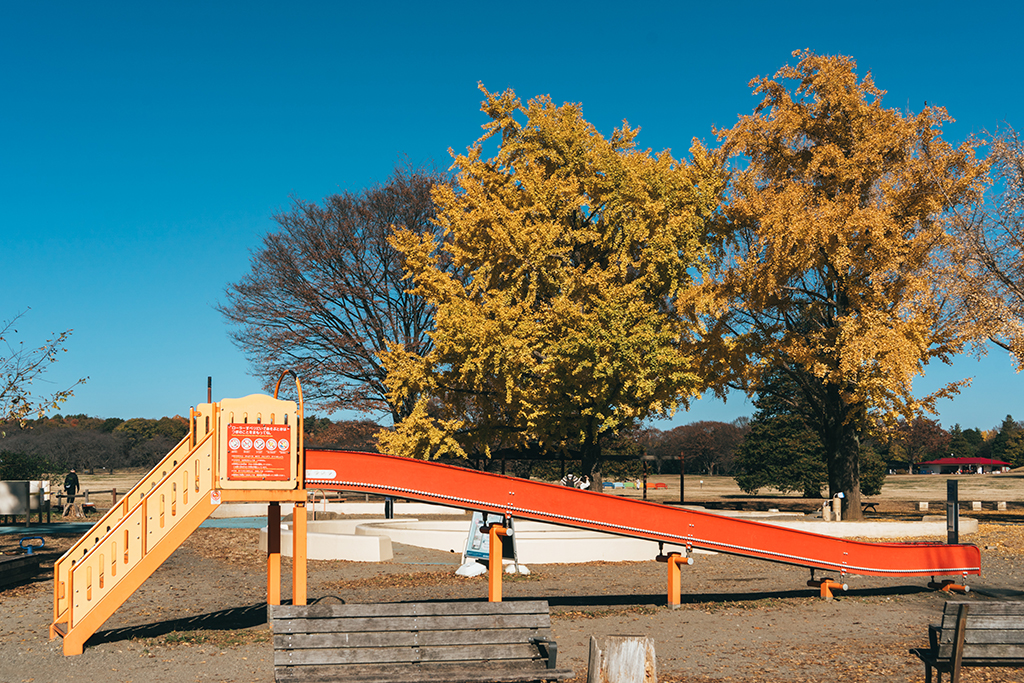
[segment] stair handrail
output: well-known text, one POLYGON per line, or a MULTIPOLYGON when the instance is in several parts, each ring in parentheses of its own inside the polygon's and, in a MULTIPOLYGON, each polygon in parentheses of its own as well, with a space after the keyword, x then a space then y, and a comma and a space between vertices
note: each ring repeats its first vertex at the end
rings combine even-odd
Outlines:
MULTIPOLYGON (((154 481, 152 475, 160 470, 176 457, 186 459, 192 448, 188 448, 183 458, 179 451, 190 443, 191 433, 186 436, 144 477, 117 503, 113 506, 92 526, 90 530, 71 546, 54 564, 54 622, 57 622, 66 610, 59 607, 61 598, 59 594, 60 583, 63 578, 66 585, 66 574, 71 571, 66 566, 67 562, 75 563, 74 555, 80 551, 83 545, 91 544, 90 549, 102 541, 133 508, 140 503, 145 494, 144 490, 138 500, 132 503, 132 499, 147 483, 152 490, 169 472, 164 473, 154 481), (91 532, 105 525, 107 529, 98 537, 91 532)), ((79 560, 88 554, 89 548, 81 553, 79 560)))
MULTIPOLYGON (((88 533, 84 535, 54 563, 54 623, 59 622, 67 610, 60 588, 62 583, 67 586, 70 572, 75 563, 83 559, 110 534, 131 511, 141 503, 146 494, 172 473, 180 461, 185 461, 196 447, 189 444, 193 436, 190 432, 115 505, 110 508, 93 526, 88 533), (99 536, 92 531, 106 527, 99 536), (185 447, 189 448, 183 457, 180 452, 185 447), (86 545, 90 546, 83 550, 86 545)), ((203 443, 215 431, 212 430, 198 442, 203 443)))
MULTIPOLYGON (((147 502, 148 490, 138 502, 107 531, 99 542, 92 545, 84 555, 76 560, 68 571, 69 579, 66 584, 68 597, 68 608, 64 611, 68 612, 68 623, 70 629, 74 624, 71 609, 71 593, 77 568, 87 563, 102 545, 102 541, 121 530, 122 526, 130 522, 132 518, 147 502)), ((157 490, 166 481, 178 473, 207 442, 217 436, 216 430, 211 430, 190 450, 188 454, 174 465, 150 490, 157 490)), ((141 553, 143 557, 151 550, 147 547, 147 539, 143 536, 141 553)), ((115 582, 120 581, 119 577, 115 582)))
POLYGON ((296 472, 299 479, 299 486, 304 488, 304 473, 305 469, 304 456, 304 403, 300 380, 297 374, 292 369, 285 369, 281 373, 276 383, 273 398, 277 401, 281 384, 286 375, 291 375, 295 380, 298 402, 298 409, 297 413, 298 417, 297 431, 297 448, 296 453, 298 462, 296 472))

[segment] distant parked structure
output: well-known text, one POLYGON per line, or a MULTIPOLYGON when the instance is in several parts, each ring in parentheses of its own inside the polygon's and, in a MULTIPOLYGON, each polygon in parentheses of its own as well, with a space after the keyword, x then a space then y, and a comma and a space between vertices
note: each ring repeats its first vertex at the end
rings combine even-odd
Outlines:
POLYGON ((919 474, 985 474, 1007 472, 1012 468, 1010 463, 987 458, 971 457, 946 457, 930 461, 914 464, 914 471, 919 474))

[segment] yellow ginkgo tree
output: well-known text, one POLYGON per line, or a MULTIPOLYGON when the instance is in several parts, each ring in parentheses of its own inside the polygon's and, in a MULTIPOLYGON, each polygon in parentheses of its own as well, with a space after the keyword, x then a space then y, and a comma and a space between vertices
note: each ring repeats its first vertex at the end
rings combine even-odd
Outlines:
POLYGON ((916 115, 885 108, 870 75, 859 80, 852 58, 797 52, 798 64, 782 68, 773 78, 755 78, 750 85, 763 98, 752 115, 742 117, 732 129, 719 132, 724 141, 721 153, 731 173, 718 231, 724 236, 720 268, 707 287, 718 292, 717 305, 705 310, 709 358, 724 361, 729 383, 757 394, 771 373, 783 373, 799 387, 799 408, 818 433, 825 448, 830 494, 845 493, 848 515, 860 517, 859 452, 862 437, 877 426, 900 416, 911 418, 957 390, 954 383, 932 395, 915 399, 911 384, 931 360, 946 361, 976 337, 976 330, 965 324, 947 288, 956 259, 951 259, 951 211, 976 201, 984 181, 984 165, 976 160, 972 144, 954 147, 941 138, 941 126, 950 119, 943 108, 927 107, 916 115))
POLYGON ((441 237, 398 230, 391 243, 405 256, 409 285, 436 311, 432 350, 423 357, 396 347, 383 358, 393 399, 420 396, 413 413, 379 438, 384 451, 413 457, 524 452, 582 460, 584 473, 599 483, 602 445, 610 436, 649 417, 669 414, 700 390, 703 376, 688 349, 692 334, 676 303, 705 265, 705 224, 716 208, 724 180, 709 154, 695 142, 690 163, 677 162, 667 151, 656 155, 635 146, 637 131, 624 124, 607 139, 583 118, 578 104, 555 105, 545 96, 522 103, 511 90, 498 94, 484 92, 485 133, 465 154, 455 156, 456 183, 434 191, 441 237))

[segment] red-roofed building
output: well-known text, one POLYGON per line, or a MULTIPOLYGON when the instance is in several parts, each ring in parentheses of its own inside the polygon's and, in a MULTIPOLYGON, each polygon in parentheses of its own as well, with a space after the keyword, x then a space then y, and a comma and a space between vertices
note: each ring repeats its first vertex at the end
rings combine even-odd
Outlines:
POLYGON ((913 467, 918 474, 976 474, 1007 472, 1012 468, 1010 463, 987 458, 969 457, 947 457, 925 462, 918 463, 913 467))

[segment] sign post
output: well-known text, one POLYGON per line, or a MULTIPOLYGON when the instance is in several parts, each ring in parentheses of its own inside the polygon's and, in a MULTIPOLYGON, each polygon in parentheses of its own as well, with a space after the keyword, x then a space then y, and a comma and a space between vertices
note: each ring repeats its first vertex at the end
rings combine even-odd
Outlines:
POLYGON ((959 544, 959 514, 958 491, 958 480, 952 478, 947 480, 947 500, 946 504, 947 520, 947 544, 959 544))

